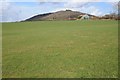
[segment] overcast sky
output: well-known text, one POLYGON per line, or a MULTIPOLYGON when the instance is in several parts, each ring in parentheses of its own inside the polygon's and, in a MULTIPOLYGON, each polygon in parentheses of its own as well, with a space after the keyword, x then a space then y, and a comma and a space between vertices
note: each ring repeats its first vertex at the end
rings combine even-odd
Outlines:
POLYGON ((69 9, 74 11, 78 11, 91 14, 93 15, 100 16, 110 13, 112 13, 114 11, 113 6, 115 3, 119 1, 120 0, 105 0, 107 1, 99 0, 60 0, 62 1, 58 0, 0 0, 1 1, 3 2, 0 2, 0 22, 11 22, 24 20, 38 14, 46 13, 51 12, 56 12, 56 11, 69 9))

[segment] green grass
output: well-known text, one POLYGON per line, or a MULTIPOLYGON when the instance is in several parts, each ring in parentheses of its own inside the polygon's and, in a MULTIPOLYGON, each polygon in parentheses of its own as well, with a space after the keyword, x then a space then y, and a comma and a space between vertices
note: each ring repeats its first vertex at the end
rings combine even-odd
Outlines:
POLYGON ((117 21, 107 20, 99 21, 91 21, 87 20, 89 21, 46 21, 30 22, 8 23, 3 23, 2 32, 3 30, 3 44, 2 48, 3 48, 2 60, 3 60, 2 65, 3 75, 2 73, 3 78, 68 78, 66 77, 73 78, 75 77, 80 78, 117 78, 118 76, 118 30, 117 21))
POLYGON ((2 77, 2 73, 1 75, 2 71, 2 24, 0 22, 0 80, 2 77))

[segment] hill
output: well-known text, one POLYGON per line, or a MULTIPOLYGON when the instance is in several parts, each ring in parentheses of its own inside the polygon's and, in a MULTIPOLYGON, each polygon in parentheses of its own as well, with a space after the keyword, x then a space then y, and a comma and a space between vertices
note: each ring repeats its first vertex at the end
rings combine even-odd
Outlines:
MULTIPOLYGON (((68 10, 64 10, 66 11, 59 11, 51 13, 40 14, 32 17, 28 19, 24 20, 27 21, 39 21, 52 20, 74 20, 78 19, 78 16, 87 14, 85 13, 84 13, 76 11, 68 10)), ((89 14, 86 15, 90 16, 91 19, 98 19, 99 17, 89 14)))

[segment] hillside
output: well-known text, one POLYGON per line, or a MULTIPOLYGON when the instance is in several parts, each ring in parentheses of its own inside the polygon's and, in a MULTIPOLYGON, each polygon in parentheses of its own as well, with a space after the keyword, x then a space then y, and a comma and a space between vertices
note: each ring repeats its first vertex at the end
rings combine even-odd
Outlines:
MULTIPOLYGON (((25 20, 26 21, 38 21, 51 20, 76 20, 77 19, 79 15, 84 15, 87 13, 84 13, 76 11, 68 10, 64 10, 66 11, 58 11, 53 13, 49 13, 41 14, 37 15, 25 20)), ((86 14, 90 16, 90 18, 97 18, 99 17, 92 15, 88 14, 86 14)))

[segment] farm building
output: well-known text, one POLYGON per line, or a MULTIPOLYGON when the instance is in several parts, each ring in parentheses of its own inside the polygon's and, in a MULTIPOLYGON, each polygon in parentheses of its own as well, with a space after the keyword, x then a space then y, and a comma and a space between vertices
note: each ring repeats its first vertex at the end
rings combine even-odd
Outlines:
POLYGON ((90 17, 86 14, 82 16, 81 19, 81 20, 85 19, 83 20, 88 20, 90 17))
POLYGON ((86 14, 82 14, 78 16, 78 19, 82 20, 86 20, 90 19, 90 16, 86 14))

